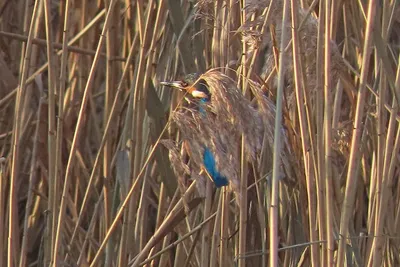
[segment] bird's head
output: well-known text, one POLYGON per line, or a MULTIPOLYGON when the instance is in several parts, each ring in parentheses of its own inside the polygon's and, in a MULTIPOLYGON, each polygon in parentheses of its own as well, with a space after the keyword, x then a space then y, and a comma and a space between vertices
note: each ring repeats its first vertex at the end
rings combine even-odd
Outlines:
POLYGON ((174 88, 176 88, 182 91, 189 93, 192 97, 197 98, 204 99, 208 100, 209 99, 211 95, 207 84, 204 80, 200 78, 200 75, 196 73, 192 73, 185 76, 182 80, 169 82, 161 82, 160 84, 174 88))

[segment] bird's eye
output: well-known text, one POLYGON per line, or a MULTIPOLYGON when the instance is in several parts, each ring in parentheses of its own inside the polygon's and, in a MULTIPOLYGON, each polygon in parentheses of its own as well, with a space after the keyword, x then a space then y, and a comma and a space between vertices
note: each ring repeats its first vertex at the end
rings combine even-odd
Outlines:
POLYGON ((187 87, 188 85, 188 83, 183 81, 181 83, 182 88, 183 87, 187 87))

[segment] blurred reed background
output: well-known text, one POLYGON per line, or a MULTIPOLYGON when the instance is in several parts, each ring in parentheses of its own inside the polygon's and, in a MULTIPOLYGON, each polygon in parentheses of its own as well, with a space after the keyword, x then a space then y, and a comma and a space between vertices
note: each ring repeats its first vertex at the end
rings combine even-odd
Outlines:
MULTIPOLYGON (((400 266, 400 224, 399 152, 400 138, 399 115, 400 87, 399 48, 400 9, 396 0, 345 1, 339 0, 203 1, 151 0, 80 0, 0 0, 0 266, 338 266, 400 266), (249 102, 266 95, 269 109, 274 111, 278 95, 277 115, 283 120, 282 135, 272 138, 276 113, 267 113, 263 123, 268 126, 261 155, 255 155, 257 164, 248 164, 245 138, 237 144, 238 156, 231 162, 238 171, 238 184, 217 189, 208 179, 202 191, 190 178, 176 176, 178 162, 185 153, 172 145, 182 140, 172 112, 183 105, 182 95, 160 85, 160 81, 175 80, 191 72, 203 73, 211 69, 217 71, 206 74, 211 83, 225 73, 249 102), (273 150, 282 143, 282 158, 287 166, 284 177, 272 175, 273 150)), ((246 127, 255 123, 251 115, 246 127)), ((249 136, 252 128, 241 131, 249 136)), ((231 114, 241 114, 239 108, 231 114)))

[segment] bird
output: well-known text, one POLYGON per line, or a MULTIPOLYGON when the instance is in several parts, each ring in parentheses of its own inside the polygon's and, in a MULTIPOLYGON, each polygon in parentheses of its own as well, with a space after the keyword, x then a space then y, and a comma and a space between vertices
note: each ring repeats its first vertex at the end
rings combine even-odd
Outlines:
MULTIPOLYGON (((179 179, 188 175, 195 179, 199 194, 205 196, 206 189, 202 173, 207 172, 217 187, 227 186, 227 192, 232 192, 239 207, 243 196, 244 185, 261 181, 257 178, 269 179, 272 167, 275 126, 276 107, 272 100, 266 96, 262 85, 249 79, 247 95, 240 86, 234 73, 227 74, 217 69, 211 69, 202 74, 188 74, 181 80, 169 82, 161 82, 162 85, 178 89, 186 93, 184 97, 188 100, 188 104, 171 112, 170 117, 174 122, 182 135, 184 141, 182 144, 190 156, 190 162, 183 159, 179 152, 182 146, 172 139, 161 140, 162 144, 169 150, 169 155, 174 171, 179 179), (242 168, 243 164, 248 164, 248 175, 243 175, 242 168)), ((280 157, 279 176, 289 183, 296 182, 295 163, 292 157, 292 151, 285 127, 279 125, 283 145, 280 157)), ((185 180, 179 183, 184 186, 185 180)))
MULTIPOLYGON (((160 83, 161 85, 169 87, 178 89, 190 95, 192 101, 188 100, 191 102, 196 102, 196 108, 203 116, 207 116, 205 110, 206 106, 211 100, 211 94, 207 87, 206 81, 200 79, 201 75, 197 73, 186 74, 182 80, 167 82, 165 81, 160 83)), ((217 188, 229 185, 229 180, 223 175, 219 172, 217 166, 215 157, 210 149, 204 144, 204 151, 202 157, 204 167, 217 188)))

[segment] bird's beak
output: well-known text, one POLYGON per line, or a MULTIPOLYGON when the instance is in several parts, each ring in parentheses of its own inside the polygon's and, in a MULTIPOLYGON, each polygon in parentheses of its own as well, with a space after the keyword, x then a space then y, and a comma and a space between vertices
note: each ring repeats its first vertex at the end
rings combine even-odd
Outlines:
POLYGON ((180 81, 174 81, 170 82, 160 82, 161 85, 170 87, 175 88, 180 90, 184 90, 184 88, 182 86, 180 81))
POLYGON ((182 86, 182 82, 178 81, 174 81, 170 82, 160 82, 161 85, 167 86, 173 88, 175 88, 188 93, 192 95, 193 97, 198 98, 208 98, 207 94, 204 93, 204 92, 196 90, 195 87, 184 87, 182 86))

